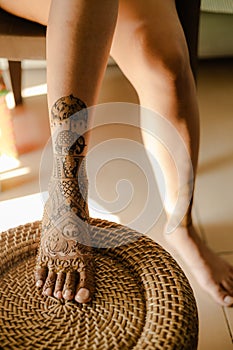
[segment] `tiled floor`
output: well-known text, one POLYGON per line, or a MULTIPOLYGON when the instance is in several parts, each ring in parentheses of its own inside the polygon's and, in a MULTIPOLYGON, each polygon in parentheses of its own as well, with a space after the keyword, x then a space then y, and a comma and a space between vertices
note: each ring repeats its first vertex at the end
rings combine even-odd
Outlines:
MULTIPOLYGON (((201 235, 213 250, 220 254, 227 260, 233 263, 233 189, 232 185, 233 167, 233 72, 233 60, 218 62, 201 62, 199 71, 198 86, 198 94, 201 116, 201 149, 194 207, 196 225, 201 235)), ((114 219, 131 226, 136 225, 133 220, 143 209, 142 203, 146 204, 147 183, 143 170, 147 163, 124 163, 125 140, 130 141, 127 145, 128 152, 127 157, 133 157, 131 153, 131 146, 138 147, 141 141, 141 137, 138 128, 127 125, 109 126, 105 125, 95 129, 92 143, 93 147, 98 144, 107 145, 105 154, 106 158, 109 152, 114 152, 116 159, 112 162, 110 168, 108 162, 96 174, 96 185, 98 189, 98 194, 109 204, 103 207, 114 208, 110 211, 115 215, 114 219), (124 207, 121 211, 117 206, 111 206, 118 200, 119 196, 123 196, 124 207), (113 142, 113 138, 121 138, 121 147, 113 142), (133 201, 127 202, 126 194, 133 194, 133 201), (118 182, 122 177, 127 178, 128 182, 118 182), (122 168, 127 172, 122 175, 122 168)), ((38 173, 40 165, 42 148, 45 144, 48 137, 48 127, 45 95, 38 97, 26 98, 24 110, 15 112, 14 123, 17 134, 17 142, 21 151, 30 150, 32 152, 19 156, 23 167, 30 167, 31 171, 27 174, 14 180, 3 181, 0 197, 2 201, 32 194, 46 189, 44 179, 48 179, 49 165, 48 154, 43 158, 40 176, 42 184, 40 188, 38 181, 38 173), (26 129, 27 133, 21 133, 26 129)), ((233 328, 233 309, 225 309, 215 304, 199 287, 193 279, 186 267, 180 262, 189 278, 196 296, 199 312, 200 326, 199 345, 198 350, 232 350, 233 328)), ((110 67, 107 72, 101 92, 99 102, 120 101, 137 103, 137 97, 132 88, 116 67, 110 67)), ((16 214, 19 223, 40 218, 42 210, 42 204, 38 196, 24 198, 21 202, 16 202, 15 208, 20 207, 21 211, 16 214), (25 203, 28 209, 34 202, 34 211, 23 215, 20 203, 25 203)), ((152 238, 165 245, 161 232, 164 222, 164 216, 160 214, 161 205, 155 187, 153 215, 156 211, 158 222, 151 227, 148 233, 152 238)), ((44 70, 39 71, 28 71, 24 73, 24 85, 39 84, 44 83, 45 77, 44 70)), ((13 225, 12 217, 7 216, 12 205, 12 201, 2 202, 0 209, 6 221, 1 222, 0 230, 13 225)), ((101 216, 101 209, 96 206, 94 191, 91 201, 93 215, 101 216)), ((101 123, 110 121, 112 117, 107 114, 108 108, 100 110, 101 123)), ((143 150, 139 147, 137 151, 138 158, 143 158, 143 150)), ((148 222, 149 217, 143 221, 148 222)))

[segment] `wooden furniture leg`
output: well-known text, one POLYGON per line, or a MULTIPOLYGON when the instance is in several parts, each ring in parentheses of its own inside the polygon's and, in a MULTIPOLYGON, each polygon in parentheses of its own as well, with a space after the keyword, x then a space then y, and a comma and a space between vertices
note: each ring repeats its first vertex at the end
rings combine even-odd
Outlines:
POLYGON ((16 106, 22 104, 21 85, 21 78, 22 74, 21 65, 21 61, 8 61, 9 63, 9 68, 11 81, 12 89, 16 106))

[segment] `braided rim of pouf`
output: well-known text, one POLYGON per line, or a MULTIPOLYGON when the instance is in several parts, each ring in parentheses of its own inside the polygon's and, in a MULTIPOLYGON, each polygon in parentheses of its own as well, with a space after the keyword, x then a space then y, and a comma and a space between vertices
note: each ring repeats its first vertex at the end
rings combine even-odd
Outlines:
POLYGON ((75 302, 60 301, 52 297, 45 297, 39 294, 34 285, 35 254, 39 244, 41 225, 39 221, 21 226, 7 231, 0 234, 0 349, 74 349, 103 350, 116 349, 123 350, 132 349, 136 350, 151 349, 196 349, 198 336, 198 321, 196 303, 190 286, 183 272, 174 260, 163 248, 146 236, 139 234, 125 226, 98 219, 91 219, 93 241, 97 243, 109 239, 112 246, 115 239, 118 246, 109 248, 95 248, 96 280, 96 292, 93 301, 87 304, 81 305, 75 302))

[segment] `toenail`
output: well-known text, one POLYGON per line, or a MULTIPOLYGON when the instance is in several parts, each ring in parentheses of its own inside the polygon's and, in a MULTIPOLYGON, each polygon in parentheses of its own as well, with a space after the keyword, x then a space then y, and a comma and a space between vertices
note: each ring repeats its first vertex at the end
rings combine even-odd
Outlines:
POLYGON ((52 289, 51 288, 47 288, 45 291, 45 295, 47 296, 51 296, 52 294, 52 289))
POLYGON ((71 290, 65 290, 64 297, 66 299, 70 299, 71 298, 73 294, 71 290))
POLYGON ((56 293, 55 291, 55 296, 56 298, 61 299, 62 297, 62 292, 61 291, 57 291, 56 293))
POLYGON ((89 300, 90 294, 89 290, 85 288, 81 288, 76 295, 75 300, 80 303, 87 302, 89 300))
POLYGON ((43 280, 38 280, 36 283, 36 287, 39 288, 41 288, 43 285, 43 280))
POLYGON ((233 297, 229 296, 226 296, 224 299, 224 303, 227 305, 233 305, 233 297))

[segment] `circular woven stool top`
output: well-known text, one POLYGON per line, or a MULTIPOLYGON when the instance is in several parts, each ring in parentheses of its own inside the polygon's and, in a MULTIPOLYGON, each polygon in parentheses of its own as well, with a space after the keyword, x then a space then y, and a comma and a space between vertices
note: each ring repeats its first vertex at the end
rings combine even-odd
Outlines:
POLYGON ((167 252, 149 238, 121 225, 98 219, 91 219, 92 237, 94 244, 94 255, 96 270, 96 291, 92 302, 82 305, 72 301, 57 300, 56 298, 42 296, 35 287, 34 277, 35 257, 40 238, 41 222, 36 222, 15 228, 0 234, 0 349, 45 349, 112 350, 175 349, 196 349, 198 333, 197 308, 191 288, 184 274, 177 264, 167 252), (110 248, 96 248, 104 243, 110 248))

